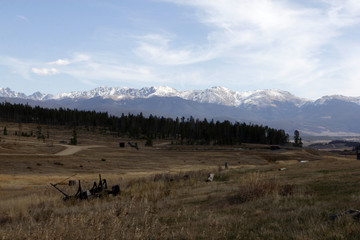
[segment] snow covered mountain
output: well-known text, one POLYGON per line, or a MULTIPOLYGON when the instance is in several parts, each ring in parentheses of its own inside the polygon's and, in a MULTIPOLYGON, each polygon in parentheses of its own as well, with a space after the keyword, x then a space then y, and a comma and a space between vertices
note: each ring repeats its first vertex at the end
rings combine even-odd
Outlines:
POLYGON ((0 88, 0 97, 11 98, 23 98, 25 99, 29 97, 27 96, 23 93, 19 93, 15 92, 8 88, 0 88))
POLYGON ((120 88, 110 87, 101 87, 88 91, 81 91, 66 93, 62 93, 55 95, 45 94, 38 92, 28 96, 22 93, 16 93, 8 88, 4 89, 0 88, 0 97, 4 97, 19 98, 35 100, 61 100, 69 98, 70 99, 88 99, 96 97, 109 98, 116 100, 141 98, 160 97, 178 97, 183 99, 201 103, 213 103, 228 106, 252 105, 257 106, 275 106, 275 101, 287 102, 291 102, 298 106, 300 106, 307 102, 307 100, 299 98, 285 91, 277 90, 261 90, 245 92, 236 92, 223 87, 214 87, 209 89, 201 90, 179 91, 173 88, 161 86, 159 87, 145 87, 141 89, 137 89, 124 87, 120 88))
POLYGON ((87 110, 106 111, 114 115, 126 114, 130 112, 135 114, 142 112, 145 116, 150 114, 171 117, 192 117, 220 120, 226 120, 264 124, 277 128, 283 129, 290 133, 297 129, 305 134, 314 135, 360 135, 360 97, 349 97, 337 95, 325 96, 314 101, 297 97, 288 92, 280 90, 260 90, 244 92, 238 92, 222 87, 215 87, 203 90, 179 91, 170 87, 146 87, 138 89, 123 87, 100 87, 89 91, 82 91, 66 93, 62 93, 55 95, 45 94, 38 92, 28 96, 22 93, 15 92, 8 88, 0 88, 0 100, 9 102, 26 103, 48 107, 55 107, 76 108, 80 110, 87 110))

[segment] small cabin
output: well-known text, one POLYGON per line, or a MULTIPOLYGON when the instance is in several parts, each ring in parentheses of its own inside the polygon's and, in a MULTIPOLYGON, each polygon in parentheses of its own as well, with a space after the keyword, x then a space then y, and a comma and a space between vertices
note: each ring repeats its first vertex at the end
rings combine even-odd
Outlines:
POLYGON ((120 148, 125 148, 125 143, 124 142, 120 142, 119 145, 120 148))

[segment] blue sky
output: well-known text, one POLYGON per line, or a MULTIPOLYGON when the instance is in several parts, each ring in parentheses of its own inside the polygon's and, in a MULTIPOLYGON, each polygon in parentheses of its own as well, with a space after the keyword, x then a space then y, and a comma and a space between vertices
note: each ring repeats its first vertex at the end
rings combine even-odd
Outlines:
POLYGON ((298 96, 315 99, 324 95, 340 94, 350 96, 360 96, 360 0, 354 0, 155 0, 53 0, 0 0, 0 88, 9 87, 13 90, 30 94, 36 91, 55 94, 64 92, 89 90, 99 86, 118 87, 170 86, 179 90, 202 89, 218 86, 223 86, 236 91, 245 91, 263 89, 279 89, 288 91, 298 96))

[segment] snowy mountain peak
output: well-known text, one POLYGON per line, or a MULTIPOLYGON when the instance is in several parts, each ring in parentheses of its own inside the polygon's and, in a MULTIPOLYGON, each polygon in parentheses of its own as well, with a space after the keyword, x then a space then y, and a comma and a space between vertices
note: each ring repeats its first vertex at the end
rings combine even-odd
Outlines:
POLYGON ((177 96, 179 92, 175 89, 170 87, 165 86, 162 86, 158 87, 154 87, 155 91, 154 94, 157 96, 177 96))
POLYGON ((33 93, 34 94, 28 96, 27 98, 29 99, 36 100, 47 100, 52 98, 53 96, 49 94, 44 94, 40 92, 37 92, 33 93))
POLYGON ((26 95, 22 93, 18 93, 13 91, 9 88, 0 88, 0 96, 4 97, 13 98, 27 98, 27 96, 26 95))
POLYGON ((340 100, 340 101, 356 103, 356 104, 360 105, 360 97, 349 97, 341 95, 331 95, 329 96, 324 96, 317 100, 315 102, 316 105, 320 105, 324 104, 328 101, 335 100, 340 100))

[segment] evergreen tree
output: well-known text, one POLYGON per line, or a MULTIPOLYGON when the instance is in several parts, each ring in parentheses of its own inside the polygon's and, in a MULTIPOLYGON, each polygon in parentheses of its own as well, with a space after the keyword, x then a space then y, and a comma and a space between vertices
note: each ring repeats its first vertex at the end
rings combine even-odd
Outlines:
POLYGON ((298 147, 302 147, 302 139, 300 138, 300 134, 298 130, 295 130, 294 133, 294 146, 298 147))
POLYGON ((73 145, 77 145, 77 132, 75 127, 74 126, 73 132, 73 136, 70 140, 70 144, 73 145))
POLYGON ((40 124, 37 126, 37 130, 36 133, 37 139, 41 139, 42 137, 42 128, 40 124))

